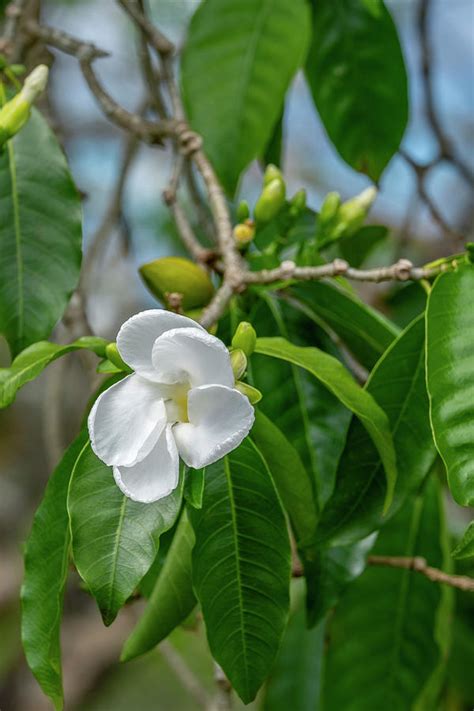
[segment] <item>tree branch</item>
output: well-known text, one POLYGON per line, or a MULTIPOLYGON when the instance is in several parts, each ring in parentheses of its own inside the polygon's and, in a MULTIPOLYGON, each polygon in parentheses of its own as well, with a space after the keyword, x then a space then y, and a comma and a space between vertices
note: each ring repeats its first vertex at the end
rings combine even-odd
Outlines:
POLYGON ((474 579, 467 576, 453 575, 444 572, 428 565, 426 560, 421 557, 403 557, 381 556, 372 555, 368 557, 368 565, 383 566, 412 570, 423 575, 433 582, 442 583, 461 590, 469 592, 474 592, 474 579))

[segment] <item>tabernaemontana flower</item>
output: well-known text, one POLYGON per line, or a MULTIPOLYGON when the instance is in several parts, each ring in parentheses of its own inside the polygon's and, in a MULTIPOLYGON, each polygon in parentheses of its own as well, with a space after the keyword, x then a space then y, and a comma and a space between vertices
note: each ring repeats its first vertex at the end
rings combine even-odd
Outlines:
POLYGON ((117 336, 117 347, 122 358, 135 372, 101 394, 93 406, 88 422, 92 448, 99 458, 113 469, 115 481, 125 495, 136 501, 149 503, 166 496, 177 486, 179 478, 179 455, 189 467, 201 468, 218 460, 238 446, 249 432, 254 422, 254 411, 248 399, 236 389, 229 352, 222 342, 189 318, 161 310, 149 310, 137 314, 124 323, 117 336))

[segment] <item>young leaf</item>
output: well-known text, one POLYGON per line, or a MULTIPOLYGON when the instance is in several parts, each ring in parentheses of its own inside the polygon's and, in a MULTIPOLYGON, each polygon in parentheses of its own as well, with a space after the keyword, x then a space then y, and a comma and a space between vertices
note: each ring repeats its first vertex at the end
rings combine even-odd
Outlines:
POLYGON ((135 502, 123 495, 115 483, 111 469, 99 460, 87 443, 76 463, 69 488, 68 507, 71 525, 73 558, 79 573, 97 602, 105 624, 110 625, 123 605, 133 592, 154 561, 158 550, 160 535, 172 526, 179 512, 182 496, 182 482, 169 496, 151 504, 143 504, 135 502))
POLYGON ((388 347, 399 334, 400 330, 386 318, 349 292, 331 283, 318 281, 310 283, 303 283, 293 286, 289 292, 300 304, 307 307, 306 312, 308 316, 326 325, 340 337, 363 366, 370 371, 388 347))
POLYGON ((36 343, 26 349, 19 354, 8 368, 0 368, 0 409, 9 406, 14 400, 17 392, 21 387, 41 374, 44 369, 54 360, 70 352, 81 349, 91 350, 101 357, 104 353, 108 341, 97 337, 83 337, 67 345, 61 345, 45 341, 36 343))
POLYGON ((227 192, 233 194, 240 175, 252 160, 263 154, 282 109, 285 94, 292 78, 304 58, 310 26, 310 12, 305 0, 271 0, 206 0, 198 8, 190 24, 187 43, 182 56, 182 84, 187 111, 192 127, 203 136, 206 150, 227 192))
POLYGON ((457 559, 464 559, 474 557, 474 521, 471 521, 461 540, 452 552, 452 556, 457 559))
MULTIPOLYGON (((443 588, 413 571, 371 565, 360 578, 350 586, 337 607, 330 629, 330 644, 327 659, 323 697, 325 710, 377 711, 382 708, 398 711, 414 708, 415 703, 444 653, 435 635, 438 613, 444 602, 443 588)), ((446 543, 441 499, 436 480, 432 479, 425 490, 412 502, 404 507, 380 533, 374 549, 374 555, 393 556, 423 556, 431 566, 441 568, 446 564, 446 543)), ((444 605, 444 612, 450 614, 444 605)))
POLYGON ((247 438, 237 450, 207 469, 203 506, 202 510, 190 512, 196 538, 193 554, 193 576, 196 593, 201 604, 211 651, 244 703, 250 703, 268 675, 277 653, 288 615, 291 554, 285 518, 273 484, 264 461, 253 443, 247 438))
POLYGON ((406 70, 395 26, 382 0, 344 0, 337 2, 333 0, 313 0, 313 37, 306 64, 306 74, 315 103, 329 137, 344 160, 355 169, 368 175, 376 182, 399 146, 408 120, 408 95, 406 70))
POLYGON ((474 506, 474 359, 473 355, 474 333, 474 310, 473 305, 474 283, 474 265, 469 264, 460 267, 455 271, 443 273, 438 277, 429 295, 426 316, 426 347, 427 383, 430 400, 430 416, 436 446, 446 466, 450 490, 457 503, 466 506, 474 506))
POLYGON ((13 356, 34 342, 47 338, 55 324, 61 316, 78 279, 81 260, 81 205, 79 196, 68 170, 64 155, 47 123, 37 111, 33 111, 28 123, 6 146, 0 154, 0 211, 2 216, 0 224, 0 330, 6 337, 13 356))
POLYGON ((197 602, 193 591, 191 555, 195 540, 194 533, 185 508, 176 529, 171 545, 147 606, 135 629, 125 643, 121 657, 121 661, 128 661, 148 651, 161 642, 178 625, 191 613, 197 602))
POLYGON ((284 339, 278 338, 258 338, 255 352, 272 357, 282 359, 307 370, 324 384, 344 405, 356 415, 370 436, 383 462, 387 483, 386 495, 384 507, 386 511, 389 507, 393 497, 397 473, 393 443, 387 416, 367 390, 363 390, 354 380, 348 370, 335 358, 317 348, 304 348, 293 345, 284 339))
MULTIPOLYGON (((367 390, 388 415, 397 456, 398 478, 391 513, 395 513, 409 495, 417 489, 432 467, 435 457, 435 451, 429 424, 424 362, 424 317, 419 317, 408 327, 390 347, 371 374, 366 386, 367 390)), ((350 428, 344 453, 340 459, 335 490, 322 515, 318 528, 318 536, 321 541, 330 540, 332 545, 342 545, 362 539, 384 523, 381 513, 385 492, 382 477, 382 460, 373 443, 358 421, 354 420, 350 428)))
POLYGON ((25 574, 21 592, 22 608, 21 627, 23 646, 27 662, 45 694, 51 698, 56 709, 61 709, 63 705, 63 698, 60 649, 60 627, 67 574, 70 542, 69 523, 66 503, 68 487, 73 468, 86 440, 86 434, 82 433, 67 450, 48 483, 43 500, 35 515, 31 532, 26 544, 25 555, 25 574))

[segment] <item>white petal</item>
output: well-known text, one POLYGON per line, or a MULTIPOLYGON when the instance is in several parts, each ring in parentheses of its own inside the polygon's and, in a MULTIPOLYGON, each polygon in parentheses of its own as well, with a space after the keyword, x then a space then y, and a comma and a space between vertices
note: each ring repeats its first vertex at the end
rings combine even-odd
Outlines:
POLYGON ((228 350, 219 339, 202 330, 184 328, 170 330, 157 339, 153 347, 152 361, 159 380, 163 383, 189 382, 192 388, 207 384, 220 384, 231 388, 234 384, 234 377, 228 350))
POLYGON ((176 445, 171 431, 171 427, 169 424, 162 432, 155 446, 147 456, 138 463, 130 467, 116 466, 113 471, 116 483, 124 494, 136 502, 150 503, 167 496, 177 487, 179 480, 179 459, 176 445))
POLYGON ((117 336, 117 347, 122 358, 130 367, 144 377, 153 380, 157 380, 152 363, 152 349, 157 338, 170 329, 187 328, 193 328, 198 331, 204 330, 198 323, 189 318, 167 311, 159 309, 153 309, 138 313, 126 321, 121 327, 117 336))
POLYGON ((189 467, 198 468, 211 464, 224 456, 237 447, 248 434, 254 422, 254 410, 248 399, 237 390, 219 385, 208 385, 190 390, 188 398, 188 411, 189 423, 179 423, 172 428, 180 456, 189 467))
POLYGON ((99 458, 107 464, 130 466, 147 455, 155 444, 167 421, 165 404, 161 398, 159 387, 133 373, 112 386, 98 397, 89 415, 88 424, 92 448, 99 458))

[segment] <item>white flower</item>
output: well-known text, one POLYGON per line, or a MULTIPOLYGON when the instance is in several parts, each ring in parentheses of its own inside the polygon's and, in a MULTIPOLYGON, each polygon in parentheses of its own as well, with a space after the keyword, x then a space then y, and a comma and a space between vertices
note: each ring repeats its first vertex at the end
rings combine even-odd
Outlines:
POLYGON ((166 496, 177 486, 179 478, 179 455, 189 467, 200 468, 215 462, 238 446, 249 432, 254 422, 254 411, 248 399, 235 388, 229 352, 222 342, 189 318, 161 310, 149 310, 136 314, 123 324, 117 336, 117 347, 122 358, 135 372, 111 387, 99 396, 90 413, 88 423, 92 448, 98 457, 113 469, 115 481, 125 495, 136 501, 148 503, 166 496))

